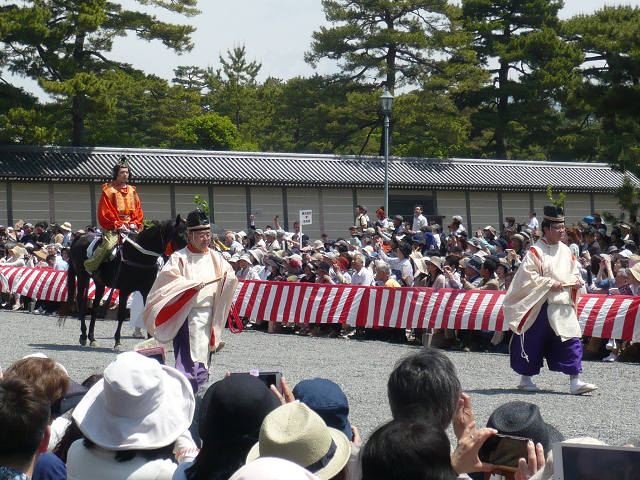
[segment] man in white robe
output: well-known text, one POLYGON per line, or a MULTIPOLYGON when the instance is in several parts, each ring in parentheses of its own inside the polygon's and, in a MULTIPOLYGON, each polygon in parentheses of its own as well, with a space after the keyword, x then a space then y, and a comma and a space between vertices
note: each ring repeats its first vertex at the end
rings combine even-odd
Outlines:
POLYGON ((210 354, 219 347, 223 328, 231 307, 236 286, 238 282, 230 265, 219 252, 208 248, 211 239, 210 224, 204 212, 197 210, 190 213, 187 219, 190 245, 176 252, 171 256, 157 278, 148 297, 143 314, 145 328, 161 343, 173 342, 176 366, 190 381, 195 392, 208 381, 208 370, 210 354))
POLYGON ((570 376, 570 394, 582 394, 595 390, 597 386, 580 381, 582 350, 581 339, 582 333, 576 314, 578 290, 584 285, 575 260, 568 247, 560 241, 565 234, 564 213, 562 206, 544 206, 543 237, 526 253, 506 295, 503 304, 504 316, 514 333, 510 346, 511 367, 522 376, 519 389, 527 391, 540 391, 531 378, 539 373, 545 359, 550 370, 564 373, 570 376))

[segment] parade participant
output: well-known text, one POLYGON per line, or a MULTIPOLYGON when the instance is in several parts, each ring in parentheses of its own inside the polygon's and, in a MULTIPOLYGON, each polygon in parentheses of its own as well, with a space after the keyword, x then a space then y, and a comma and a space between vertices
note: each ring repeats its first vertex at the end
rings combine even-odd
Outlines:
POLYGON ((209 220, 204 212, 196 209, 187 216, 187 227, 190 244, 172 255, 158 276, 149 294, 143 314, 144 327, 161 343, 173 341, 176 369, 182 372, 189 380, 195 392, 208 381, 208 369, 210 354, 220 347, 222 331, 229 312, 237 284, 237 280, 232 268, 219 252, 208 248, 211 237, 209 220))
POLYGON ((117 244, 120 233, 132 231, 136 232, 142 227, 143 213, 135 187, 128 184, 130 173, 127 157, 121 157, 113 169, 113 181, 102 185, 103 190, 98 208, 98 220, 102 228, 102 241, 95 251, 92 257, 83 263, 88 273, 93 273, 98 269, 101 263, 117 244))
POLYGON ((570 376, 570 393, 575 395, 587 393, 596 389, 595 385, 583 382, 578 378, 581 371, 582 346, 580 340, 582 333, 576 314, 578 291, 583 284, 575 259, 568 248, 561 240, 565 233, 564 212, 561 206, 544 206, 544 219, 541 226, 544 235, 526 254, 504 299, 503 307, 504 315, 514 333, 510 347, 511 367, 522 376, 519 389, 527 391, 539 391, 531 377, 540 373, 544 357, 550 370, 564 373, 570 376))

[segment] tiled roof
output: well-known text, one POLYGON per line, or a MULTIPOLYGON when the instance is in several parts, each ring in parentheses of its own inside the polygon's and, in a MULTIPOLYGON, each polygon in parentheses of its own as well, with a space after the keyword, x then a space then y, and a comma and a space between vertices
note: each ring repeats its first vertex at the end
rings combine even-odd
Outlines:
MULTIPOLYGON (((1 146, 0 151, 0 179, 32 181, 109 181, 111 169, 121 155, 128 155, 136 183, 291 186, 354 187, 382 187, 384 183, 384 159, 380 157, 365 157, 328 155, 239 152, 185 151, 149 149, 88 148, 1 146)), ((526 191, 545 191, 549 184, 557 191, 578 192, 614 192, 621 184, 625 174, 612 170, 608 164, 529 161, 503 161, 493 160, 394 158, 389 163, 389 187, 396 189, 418 188, 526 191)), ((640 182, 635 176, 629 175, 633 182, 640 187, 640 182)))

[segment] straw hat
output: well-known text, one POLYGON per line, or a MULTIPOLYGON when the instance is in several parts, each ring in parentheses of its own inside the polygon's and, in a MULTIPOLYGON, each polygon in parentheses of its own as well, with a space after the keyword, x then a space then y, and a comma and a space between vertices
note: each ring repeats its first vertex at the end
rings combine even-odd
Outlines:
POLYGON ((634 266, 629 269, 629 273, 631 273, 636 280, 640 282, 640 263, 636 263, 634 266))
POLYGON ((247 457, 247 464, 259 457, 277 457, 292 461, 324 480, 330 479, 339 473, 346 464, 350 456, 351 447, 349 439, 341 432, 327 426, 320 416, 303 403, 295 402, 283 405, 272 412, 265 418, 260 431, 260 440, 251 450, 247 457))
POLYGON ((431 264, 436 266, 441 272, 444 272, 443 264, 443 260, 441 257, 435 256, 431 256, 433 257, 427 257, 423 259, 423 260, 425 264, 425 269, 427 263, 431 263, 431 264))
POLYGON ((94 443, 106 449, 115 451, 130 450, 150 450, 170 445, 187 430, 191 423, 194 412, 195 402, 191 386, 185 376, 175 369, 161 364, 155 360, 133 352, 121 353, 105 370, 103 379, 99 380, 87 393, 74 410, 73 417, 83 434, 94 443))
POLYGON ((68 232, 72 230, 70 222, 64 222, 60 227, 59 226, 60 230, 68 232))
POLYGON ((48 252, 44 250, 37 250, 33 252, 35 256, 39 258, 41 260, 46 260, 47 256, 48 256, 48 252))

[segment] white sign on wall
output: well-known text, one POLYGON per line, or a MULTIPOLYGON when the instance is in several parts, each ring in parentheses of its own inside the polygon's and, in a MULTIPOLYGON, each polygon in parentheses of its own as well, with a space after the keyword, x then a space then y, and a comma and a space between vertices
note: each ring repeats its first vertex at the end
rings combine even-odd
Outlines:
POLYGON ((312 225, 312 210, 300 210, 299 213, 300 224, 303 225, 312 225))

